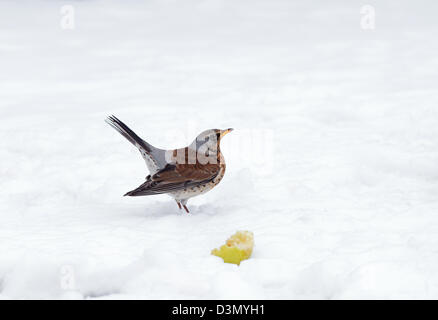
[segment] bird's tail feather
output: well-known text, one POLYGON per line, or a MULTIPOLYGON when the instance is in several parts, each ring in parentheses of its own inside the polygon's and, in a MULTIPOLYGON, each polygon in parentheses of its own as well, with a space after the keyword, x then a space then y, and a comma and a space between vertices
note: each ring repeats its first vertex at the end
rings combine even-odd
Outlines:
POLYGON ((151 152, 151 151, 153 147, 148 143, 142 139, 125 124, 123 122, 113 115, 105 119, 106 122, 110 125, 128 140, 138 148, 142 148, 146 150, 147 152, 151 152))

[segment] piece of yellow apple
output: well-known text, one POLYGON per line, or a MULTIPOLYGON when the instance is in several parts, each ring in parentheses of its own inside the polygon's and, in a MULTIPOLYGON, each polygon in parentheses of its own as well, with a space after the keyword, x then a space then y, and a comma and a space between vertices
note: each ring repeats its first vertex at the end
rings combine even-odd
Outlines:
POLYGON ((252 232, 248 231, 238 231, 228 239, 225 244, 218 249, 213 249, 210 253, 214 255, 223 258, 225 263, 231 263, 239 265, 241 261, 247 259, 251 256, 254 244, 254 237, 252 232))

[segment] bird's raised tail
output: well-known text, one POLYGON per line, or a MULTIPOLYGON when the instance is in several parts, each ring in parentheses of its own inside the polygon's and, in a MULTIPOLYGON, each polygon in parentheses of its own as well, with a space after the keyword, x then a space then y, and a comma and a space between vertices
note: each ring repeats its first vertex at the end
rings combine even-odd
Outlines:
POLYGON ((142 139, 125 124, 120 120, 113 115, 105 119, 105 123, 106 122, 110 125, 122 135, 130 142, 140 149, 144 149, 146 152, 151 153, 153 149, 156 149, 148 143, 142 139))

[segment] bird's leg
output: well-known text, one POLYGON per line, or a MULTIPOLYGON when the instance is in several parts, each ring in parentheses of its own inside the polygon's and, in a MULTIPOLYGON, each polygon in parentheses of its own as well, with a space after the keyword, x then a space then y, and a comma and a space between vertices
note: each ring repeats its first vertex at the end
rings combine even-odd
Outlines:
POLYGON ((186 205, 187 204, 187 200, 189 199, 184 199, 180 201, 180 202, 187 213, 190 213, 186 205))
POLYGON ((177 201, 176 202, 180 210, 182 209, 182 208, 181 204, 177 201))

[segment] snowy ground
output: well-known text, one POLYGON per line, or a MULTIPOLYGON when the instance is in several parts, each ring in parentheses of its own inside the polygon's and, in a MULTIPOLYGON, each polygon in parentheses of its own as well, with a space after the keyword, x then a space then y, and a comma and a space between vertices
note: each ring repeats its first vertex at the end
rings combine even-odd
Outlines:
POLYGON ((264 298, 271 299, 438 298, 438 77, 436 1, 253 1, 190 0, 186 1, 0 1, 0 108, 2 119, 0 130, 0 298, 159 298, 264 298), (189 202, 191 215, 183 214, 168 196, 125 198, 121 195, 140 184, 148 172, 137 150, 102 120, 114 113, 151 144, 166 148, 186 146, 202 129, 235 127, 235 131, 224 138, 222 148, 228 165, 225 177, 216 189, 189 202), (238 266, 226 264, 209 252, 222 244, 229 235, 240 229, 254 231, 256 244, 252 258, 238 266), (61 7, 67 3, 75 8, 75 30, 61 29, 61 7), (375 6, 375 30, 361 29, 361 6, 375 6))

